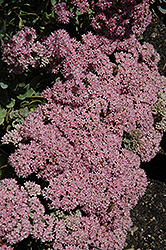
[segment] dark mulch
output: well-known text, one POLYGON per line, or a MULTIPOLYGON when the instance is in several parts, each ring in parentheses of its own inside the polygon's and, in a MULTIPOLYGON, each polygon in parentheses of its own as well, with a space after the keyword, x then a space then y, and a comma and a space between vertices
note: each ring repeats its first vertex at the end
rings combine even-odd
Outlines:
MULTIPOLYGON (((166 249, 166 155, 159 154, 149 163, 145 163, 140 166, 145 170, 148 177, 149 184, 145 193, 143 197, 139 201, 135 208, 131 212, 131 216, 133 223, 133 225, 128 233, 126 242, 124 250, 162 250, 166 249)), ((152 23, 148 27, 144 35, 144 40, 152 44, 159 54, 161 59, 158 65, 160 73, 161 74, 166 76, 166 23, 164 18, 160 19, 154 17, 152 23)), ((165 133, 161 146, 166 153, 166 134, 165 133)))
POLYGON ((131 212, 131 216, 133 223, 133 225, 128 233, 128 234, 124 249, 129 250, 151 250, 153 249, 158 250, 162 250, 166 249, 166 183, 155 180, 149 179, 149 184, 146 191, 145 195, 140 199, 137 205, 131 212))

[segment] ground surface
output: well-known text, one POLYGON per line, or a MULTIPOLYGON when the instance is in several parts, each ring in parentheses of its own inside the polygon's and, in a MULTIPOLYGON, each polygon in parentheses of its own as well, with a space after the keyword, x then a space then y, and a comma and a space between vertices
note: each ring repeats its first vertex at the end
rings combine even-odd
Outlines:
MULTIPOLYGON (((131 212, 131 216, 133 223, 133 225, 128 233, 126 242, 124 250, 162 250, 166 249, 166 155, 159 154, 149 163, 145 163, 140 166, 146 171, 148 177, 149 183, 145 194, 139 201, 136 207, 131 212)), ((160 55, 161 60, 158 65, 160 73, 166 76, 166 18, 159 19, 154 16, 152 23, 148 27, 143 37, 145 41, 151 43, 160 55)), ((166 136, 164 135, 162 146, 166 153, 166 136)))

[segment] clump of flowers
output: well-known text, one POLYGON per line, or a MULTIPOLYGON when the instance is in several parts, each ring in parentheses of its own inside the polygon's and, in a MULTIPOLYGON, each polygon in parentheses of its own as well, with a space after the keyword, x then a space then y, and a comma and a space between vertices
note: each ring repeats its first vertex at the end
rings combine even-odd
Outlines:
POLYGON ((25 182, 24 186, 18 185, 16 179, 2 179, 0 185, 0 237, 5 240, 12 245, 19 242, 26 238, 31 234, 34 238, 39 239, 43 241, 50 241, 53 239, 52 230, 49 229, 53 227, 54 219, 50 216, 45 214, 45 209, 39 200, 37 196, 41 193, 41 186, 29 181, 25 182))
POLYGON ((87 13, 90 7, 91 2, 90 2, 87 0, 72 0, 71 3, 75 6, 78 11, 79 9, 79 12, 83 13, 81 14, 87 13))
POLYGON ((0 230, 0 234, 1 238, 3 236, 6 240, 12 244, 16 243, 28 237, 30 233, 31 229, 31 225, 29 220, 30 208, 27 204, 28 200, 27 195, 24 189, 19 189, 19 187, 17 184, 16 180, 12 179, 5 179, 1 181, 1 183, 0 189, 1 193, 0 200, 1 198, 0 207, 0 223, 1 225, 0 230))
POLYGON ((122 1, 115 1, 117 0, 109 1, 106 0, 102 1, 98 1, 77 0, 69 2, 71 3, 67 5, 65 1, 54 5, 55 12, 58 16, 58 22, 69 23, 70 21, 69 17, 73 17, 76 16, 78 11, 82 14, 88 14, 90 23, 94 30, 100 35, 108 38, 112 41, 119 41, 133 34, 138 38, 145 30, 150 23, 152 18, 152 15, 150 9, 150 5, 148 0, 142 0, 141 2, 128 0, 122 1), (68 9, 72 9, 71 13, 68 9))
POLYGON ((35 42, 36 36, 36 32, 33 28, 29 27, 25 27, 24 30, 19 31, 19 32, 10 39, 2 43, 2 56, 3 60, 7 63, 9 68, 9 72, 12 72, 16 74, 21 74, 31 66, 33 67, 37 67, 39 58, 40 51, 42 51, 42 47, 40 42, 35 42))
MULTIPOLYGON (((154 122, 152 108, 158 99, 157 95, 165 81, 158 73, 157 68, 158 55, 154 51, 152 47, 148 52, 147 48, 148 44, 140 45, 134 36, 118 44, 115 61, 111 62, 109 57, 110 51, 103 47, 102 41, 108 42, 101 39, 99 45, 95 44, 92 33, 83 36, 83 41, 79 42, 69 36, 65 30, 58 30, 46 39, 44 43, 48 46, 48 52, 43 59, 53 73, 60 72, 62 77, 55 82, 54 86, 43 91, 42 95, 47 101, 46 105, 41 105, 32 113, 27 116, 23 124, 2 138, 3 143, 14 142, 16 150, 9 158, 9 162, 19 177, 27 177, 34 173, 40 178, 49 181, 49 185, 42 193, 43 197, 47 200, 53 210, 52 215, 44 214, 44 208, 37 197, 39 190, 32 197, 28 198, 28 208, 33 207, 32 211, 26 216, 29 223, 29 232, 34 238, 52 242, 56 249, 74 248, 79 249, 87 248, 90 243, 105 249, 115 248, 113 249, 121 250, 124 243, 125 235, 131 224, 130 211, 136 204, 139 197, 143 195, 147 184, 146 176, 143 170, 139 169, 140 161, 149 161, 158 151, 162 133, 154 128, 154 122), (128 134, 134 137, 133 130, 137 137, 137 147, 124 149, 124 135, 128 134), (91 224, 95 220, 95 225, 90 229, 86 224, 91 224), (63 214, 62 218, 56 216, 57 211, 63 214), (110 234, 113 239, 110 243, 110 234)), ((13 238, 9 239, 9 243, 14 243, 13 238)), ((30 192, 26 183, 25 188, 30 192)), ((32 185, 31 192, 35 193, 32 185)))
POLYGON ((2 225, 0 230, 3 237, 8 243, 13 244, 18 242, 25 238, 30 234, 34 239, 39 239, 43 242, 47 241, 56 249, 67 249, 65 247, 77 249, 85 249, 91 244, 106 249, 112 248, 120 250, 124 243, 126 233, 131 225, 130 210, 136 203, 139 197, 143 195, 147 184, 146 176, 143 170, 139 169, 140 162, 139 157, 124 149, 114 160, 114 165, 110 165, 104 168, 100 167, 95 171, 91 172, 81 166, 76 170, 66 171, 51 180, 49 186, 42 191, 39 185, 29 181, 25 182, 24 186, 19 186, 15 179, 5 179, 1 181, 1 187, 0 191, 3 198, 1 205, 1 212, 0 217, 2 225), (41 193, 46 200, 51 201, 50 206, 52 211, 51 215, 45 214, 45 210, 38 197, 41 193), (10 220, 7 211, 10 213, 10 220))
MULTIPOLYGON (((113 52, 120 41, 129 37, 134 34, 137 39, 142 34, 150 22, 152 17, 149 7, 149 0, 144 0, 139 3, 136 1, 126 0, 122 2, 120 1, 89 1, 81 0, 77 1, 71 1, 68 4, 63 1, 54 5, 54 9, 57 16, 57 21, 64 24, 72 25, 70 19, 78 15, 83 14, 89 15, 89 22, 98 36, 96 41, 100 43, 101 39, 105 40, 109 38, 110 50, 113 52)), ((44 65, 51 62, 50 58, 50 52, 56 54, 57 50, 59 51, 60 47, 53 51, 51 48, 53 41, 55 44, 57 34, 54 34, 48 38, 46 40, 43 44, 38 41, 36 43, 36 33, 34 29, 30 27, 26 27, 20 31, 10 39, 2 43, 2 49, 3 59, 8 65, 10 72, 14 72, 16 74, 21 74, 30 67, 36 67, 40 65, 44 65), (40 58, 41 58, 45 55, 44 59, 40 63, 40 58)), ((66 36, 66 40, 63 36, 62 42, 67 41, 67 34, 62 34, 66 36)), ((58 68, 54 71, 57 72, 58 68)))
POLYGON ((138 37, 144 32, 147 26, 151 21, 152 16, 149 8, 149 4, 147 0, 140 1, 142 2, 137 5, 137 1, 129 1, 127 0, 120 4, 119 5, 119 1, 92 1, 92 9, 96 12, 92 20, 92 26, 96 31, 112 40, 116 40, 117 39, 121 40, 125 37, 129 36, 133 33, 138 37))
POLYGON ((61 2, 54 5, 55 14, 56 13, 58 17, 58 22, 61 22, 65 24, 70 22, 70 19, 69 18, 74 16, 73 12, 72 14, 69 10, 67 10, 66 4, 65 2, 61 2))
POLYGON ((0 245, 0 250, 13 250, 14 248, 5 244, 4 243, 1 247, 0 245))

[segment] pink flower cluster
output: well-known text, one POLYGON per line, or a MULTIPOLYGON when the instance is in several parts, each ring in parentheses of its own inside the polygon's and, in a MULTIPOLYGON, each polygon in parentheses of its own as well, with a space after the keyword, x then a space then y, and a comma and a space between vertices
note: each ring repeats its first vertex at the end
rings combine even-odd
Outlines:
POLYGON ((18 185, 16 179, 2 179, 0 185, 0 237, 5 240, 11 244, 14 244, 26 238, 31 234, 33 238, 40 239, 44 242, 45 241, 51 241, 53 238, 52 231, 54 223, 54 219, 50 216, 45 213, 45 209, 39 200, 40 199, 36 196, 41 194, 41 187, 33 182, 25 182, 24 186, 18 185))
POLYGON ((79 9, 79 12, 83 13, 81 14, 87 13, 88 13, 88 12, 91 2, 90 2, 87 0, 72 0, 71 3, 72 4, 77 8, 78 11, 79 9))
POLYGON ((19 32, 10 39, 2 43, 2 56, 3 60, 7 63, 9 68, 9 72, 13 72, 16 74, 21 74, 31 66, 36 68, 39 64, 39 57, 42 50, 43 49, 41 44, 39 41, 35 42, 36 36, 36 32, 33 28, 29 27, 25 27, 24 30, 19 31, 19 32))
POLYGON ((97 0, 99 1, 91 1, 92 5, 92 8, 95 13, 92 19, 91 26, 100 34, 102 34, 108 38, 113 41, 117 40, 121 40, 134 33, 137 38, 145 31, 146 27, 150 24, 152 17, 151 12, 149 8, 149 0, 142 0, 138 5, 136 1, 131 0, 119 1, 115 1, 117 0, 112 1, 102 0, 103 1, 97 0))
POLYGON ((0 221, 2 226, 0 228, 1 236, 12 244, 19 242, 30 234, 36 239, 40 239, 44 242, 48 240, 54 249, 75 249, 88 249, 90 244, 106 249, 114 249, 119 250, 123 247, 127 231, 131 225, 130 211, 136 204, 139 197, 143 195, 147 185, 146 175, 143 170, 139 169, 140 161, 138 156, 125 149, 120 153, 117 152, 117 157, 112 165, 89 172, 86 168, 81 167, 76 170, 65 171, 61 174, 51 180, 49 186, 41 192, 40 186, 32 182, 25 182, 24 186, 19 186, 14 179, 5 179, 1 181, 1 206, 0 221), (45 214, 44 208, 37 196, 41 194, 47 199, 51 201, 50 205, 54 212, 50 215, 45 214))
MULTIPOLYGON (((53 244, 53 249, 62 250, 66 249, 71 250, 90 249, 90 246, 94 246, 100 249, 113 249, 120 250, 123 248, 126 235, 120 227, 115 229, 113 231, 109 229, 109 225, 101 225, 100 220, 97 216, 83 216, 79 210, 76 210, 73 215, 72 213, 66 216, 62 213, 61 213, 55 227, 56 233, 55 240, 53 244)), ((131 225, 131 221, 127 212, 125 213, 124 222, 126 224, 131 225)))
MULTIPOLYGON (((107 54, 103 52, 100 46, 91 48, 93 40, 87 39, 84 34, 84 44, 78 43, 73 39, 72 40, 77 46, 69 54, 83 70, 76 73, 77 67, 73 62, 67 64, 65 56, 61 69, 64 80, 56 81, 53 87, 45 90, 42 95, 47 99, 48 103, 40 106, 26 118, 23 124, 16 130, 19 135, 17 143, 13 135, 17 148, 14 153, 9 157, 9 161, 19 177, 25 177, 35 172, 39 178, 49 181, 49 185, 41 194, 49 201, 51 208, 63 214, 62 218, 55 215, 56 221, 50 229, 51 233, 55 227, 55 235, 44 236, 43 225, 38 215, 42 212, 35 207, 35 211, 39 211, 31 215, 35 223, 32 232, 35 238, 43 237, 52 240, 54 236, 54 249, 84 249, 91 243, 104 249, 122 249, 127 231, 131 225, 130 211, 136 204, 139 197, 143 195, 147 184, 146 176, 143 170, 139 169, 140 160, 149 160, 157 153, 162 134, 153 128, 154 122, 151 108, 157 100, 157 93, 162 87, 163 80, 156 69, 158 55, 151 51, 147 51, 147 44, 141 45, 133 38, 120 44, 115 57, 115 63, 111 63, 107 54), (123 133, 132 133, 137 130, 138 140, 138 147, 132 150, 122 149, 123 133), (87 55, 81 60, 85 47, 87 48, 87 55), (68 79, 69 72, 73 73, 73 79, 68 79), (89 47, 85 42, 89 40, 89 47), (79 56, 75 57, 76 50, 79 56), (63 70, 64 64, 66 70, 63 70), (112 239, 110 242, 110 234, 112 239)), ((45 223, 52 226, 52 217, 47 219, 45 214, 45 223)), ((12 135, 7 137, 12 140, 12 135)), ((70 44, 70 37, 67 42, 70 44)), ((5 138, 4 142, 9 141, 5 138)))
POLYGON ((51 184, 42 192, 45 198, 51 201, 51 207, 57 210, 62 210, 62 219, 58 221, 55 227, 56 234, 54 246, 58 249, 64 249, 62 243, 63 241, 67 249, 88 249, 88 244, 92 243, 102 249, 122 249, 125 240, 125 236, 127 231, 131 225, 130 211, 136 204, 139 196, 142 196, 145 190, 147 183, 145 174, 143 170, 139 169, 140 162, 139 157, 124 149, 119 155, 117 151, 117 157, 113 164, 106 167, 99 167, 94 171, 89 172, 83 167, 77 170, 66 171, 49 182, 51 184), (70 213, 70 211, 76 211, 77 217, 71 217, 72 213, 66 219, 65 212, 70 213))
MULTIPOLYGON (((103 112, 103 122, 110 125, 109 129, 120 134, 121 137, 124 132, 132 133, 136 129, 140 136, 140 145, 147 149, 146 153, 143 148, 139 152, 141 158, 145 160, 146 154, 152 157, 147 157, 148 162, 154 156, 159 149, 159 145, 163 132, 154 130, 154 120, 152 112, 152 108, 158 99, 158 94, 161 90, 163 85, 165 85, 165 78, 161 77, 157 68, 157 63, 159 59, 159 55, 154 51, 153 46, 146 43, 141 45, 134 36, 127 39, 123 42, 119 42, 115 56, 115 64, 109 60, 110 51, 107 49, 109 45, 108 40, 101 40, 96 42, 96 37, 90 33, 83 35, 82 42, 78 42, 73 38, 70 39, 69 34, 63 30, 59 30, 46 39, 50 54, 48 53, 49 60, 48 68, 54 72, 58 69, 64 77, 64 80, 55 82, 53 88, 44 91, 43 95, 50 103, 74 106, 84 105, 84 109, 90 110, 90 116, 92 112, 98 116, 97 121, 101 120, 101 112, 103 112), (144 147, 143 145, 147 138, 150 134, 154 136, 149 140, 149 147, 144 147), (150 141, 152 142, 150 147, 150 141)), ((75 127, 79 127, 78 123, 75 127)))
POLYGON ((70 22, 69 17, 74 17, 76 14, 76 10, 83 14, 85 13, 87 14, 91 13, 92 15, 90 17, 91 24, 95 31, 99 34, 109 38, 111 41, 120 40, 128 36, 128 35, 135 34, 137 38, 143 33, 151 21, 152 15, 149 6, 150 8, 149 0, 143 0, 139 3, 136 1, 130 0, 120 1, 112 0, 114 1, 102 0, 93 1, 81 0, 72 0, 68 6, 63 1, 59 3, 54 6, 55 12, 58 16, 58 22, 68 23, 70 22), (72 8, 72 13, 67 9, 72 8))
POLYGON ((0 250, 14 250, 14 248, 5 244, 4 243, 1 247, 0 245, 0 250))
MULTIPOLYGON (((68 4, 62 1, 53 6, 59 22, 66 24, 70 22, 70 18, 73 18, 76 14, 76 10, 83 14, 86 13, 94 13, 91 17, 91 24, 97 34, 97 42, 100 44, 102 39, 107 45, 107 49, 109 44, 109 51, 113 52, 120 41, 127 38, 133 34, 134 34, 137 39, 145 30, 151 20, 151 13, 149 9, 149 0, 144 0, 138 5, 136 1, 130 0, 126 0, 122 2, 112 1, 101 1, 73 0, 68 4), (69 11, 71 8, 73 12, 69 11), (106 38, 109 38, 108 42, 106 38)), ((68 43, 68 35, 63 31, 58 31, 50 36, 42 43, 38 41, 36 43, 36 33, 34 29, 26 26, 23 30, 20 31, 9 40, 2 43, 2 51, 3 59, 8 65, 10 72, 14 72, 16 74, 21 74, 30 67, 34 67, 47 65, 48 63, 52 65, 52 57, 54 57, 59 50, 68 54, 70 54, 70 49, 68 44, 66 45, 69 51, 65 52, 63 47, 59 44, 54 52, 52 49, 53 47, 52 42, 58 40, 62 39, 62 43, 66 42, 68 43)), ((57 56, 56 64, 57 68, 54 67, 54 72, 57 72, 60 62, 57 56)), ((76 46, 73 43, 72 46, 76 46)))
POLYGON ((61 22, 65 24, 70 22, 70 19, 68 19, 74 16, 73 12, 72 14, 69 10, 67 10, 66 4, 65 2, 61 2, 54 5, 55 14, 56 13, 58 17, 58 22, 61 22))

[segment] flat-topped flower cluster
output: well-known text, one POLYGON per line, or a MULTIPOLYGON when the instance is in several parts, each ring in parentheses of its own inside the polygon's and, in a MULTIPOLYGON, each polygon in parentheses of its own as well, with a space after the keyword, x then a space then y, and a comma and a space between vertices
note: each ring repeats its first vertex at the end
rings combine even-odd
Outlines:
MULTIPOLYGON (((74 1, 74 0, 67 3, 63 1, 54 5, 55 14, 57 18, 57 22, 65 24, 70 24, 73 18, 79 14, 88 15, 90 26, 97 35, 95 43, 97 44, 103 42, 103 48, 106 46, 108 50, 113 52, 121 41, 133 35, 137 38, 143 33, 150 22, 152 18, 152 14, 149 8, 149 0, 144 0, 140 1, 136 0, 115 0, 111 1, 105 0, 90 1, 86 0, 81 0, 74 1)), ((52 38, 55 43, 55 36, 51 36, 42 43, 36 40, 37 37, 35 31, 32 27, 26 27, 20 31, 9 40, 2 43, 2 53, 3 59, 8 65, 9 71, 18 74, 22 73, 30 67, 42 66, 40 59, 44 53, 49 56, 52 52, 52 38)), ((63 50, 63 44, 68 38, 66 34, 62 34, 62 45, 61 49, 63 50)), ((57 48, 55 52, 61 47, 57 48)))
MULTIPOLYGON (((50 183, 42 189, 38 184, 31 181, 25 181, 23 187, 13 179, 5 179, 1 181, 0 191, 1 195, 0 210, 0 236, 12 245, 31 235, 35 239, 39 239, 43 242, 49 242, 52 249, 63 250, 63 249, 72 250, 88 249, 92 245, 104 250, 108 249, 121 250, 124 246, 126 234, 132 224, 129 211, 136 205, 139 198, 144 194, 147 184, 146 174, 140 167, 140 161, 150 161, 158 151, 164 128, 156 126, 154 116, 159 99, 158 93, 162 91, 166 84, 165 78, 160 75, 157 68, 159 56, 154 50, 153 46, 147 43, 140 44, 137 37, 147 24, 149 9, 148 1, 142 1, 140 5, 133 1, 125 1, 126 5, 131 7, 130 13, 132 17, 140 17, 142 26, 137 22, 133 24, 132 30, 136 25, 138 33, 134 31, 122 41, 118 38, 112 43, 111 37, 118 34, 105 35, 106 29, 113 32, 107 17, 115 18, 111 11, 112 5, 110 1, 92 1, 92 9, 96 11, 96 15, 93 20, 94 27, 100 19, 105 28, 100 33, 100 26, 98 26, 96 35, 89 31, 82 35, 82 40, 78 41, 74 38, 64 29, 58 29, 40 43, 35 55, 36 61, 33 66, 46 68, 59 77, 52 86, 43 91, 42 95, 47 101, 46 105, 41 105, 32 113, 27 116, 23 124, 18 126, 2 138, 3 143, 13 143, 16 151, 10 155, 9 161, 19 178, 30 178, 32 174, 50 183), (50 213, 45 210, 46 203, 50 213)), ((66 3, 62 2, 54 6, 60 22, 68 22, 72 16, 67 8, 66 3)), ((27 61, 26 67, 20 62, 16 51, 13 62, 9 63, 6 54, 7 43, 3 45, 4 57, 7 63, 11 65, 11 71, 15 72, 14 59, 20 64, 20 73, 33 62, 27 61)), ((83 14, 88 11, 89 1, 71 1, 83 14)), ((124 17, 124 28, 127 22, 126 10, 121 7, 119 11, 119 16, 124 17)), ((26 32, 36 32, 31 28, 27 28, 22 32, 24 37, 26 32)), ((28 47, 32 51, 32 35, 28 47)), ((115 11, 118 5, 113 1, 115 11)), ((19 37, 19 33, 14 37, 19 37)))

